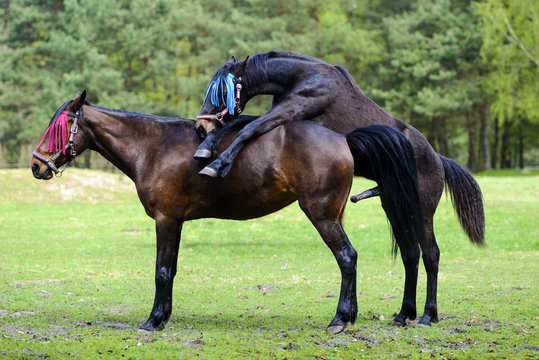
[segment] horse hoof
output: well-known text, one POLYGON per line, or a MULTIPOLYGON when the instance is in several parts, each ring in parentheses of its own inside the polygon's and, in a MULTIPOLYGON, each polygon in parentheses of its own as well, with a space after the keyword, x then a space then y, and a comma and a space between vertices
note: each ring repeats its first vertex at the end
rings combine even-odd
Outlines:
POLYGON ((150 334, 154 332, 155 331, 159 331, 163 330, 165 326, 164 322, 160 321, 159 325, 155 326, 151 320, 149 318, 144 324, 139 327, 138 332, 142 334, 150 334))
POLYGON ((395 320, 389 325, 397 327, 405 327, 406 325, 406 324, 396 320, 395 320))
POLYGON ((431 326, 431 322, 430 318, 428 318, 422 317, 418 323, 420 325, 427 326, 431 326))
POLYGON ((209 167, 205 167, 197 174, 205 176, 212 178, 217 178, 218 175, 216 171, 213 169, 209 167))
POLYGON ((212 154, 210 150, 206 149, 197 149, 197 150, 194 155, 194 158, 197 159, 207 159, 211 158, 212 154))
POLYGON ((343 330, 344 332, 345 326, 343 325, 334 325, 332 326, 328 326, 328 328, 326 330, 327 333, 333 335, 341 333, 343 330))

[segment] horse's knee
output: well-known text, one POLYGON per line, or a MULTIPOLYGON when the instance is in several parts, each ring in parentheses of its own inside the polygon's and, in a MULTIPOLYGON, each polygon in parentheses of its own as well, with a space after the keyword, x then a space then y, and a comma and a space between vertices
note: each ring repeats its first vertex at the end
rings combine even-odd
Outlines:
POLYGON ((156 271, 155 278, 156 287, 157 286, 165 286, 169 284, 169 283, 172 279, 172 275, 170 271, 169 271, 165 268, 161 268, 156 271))

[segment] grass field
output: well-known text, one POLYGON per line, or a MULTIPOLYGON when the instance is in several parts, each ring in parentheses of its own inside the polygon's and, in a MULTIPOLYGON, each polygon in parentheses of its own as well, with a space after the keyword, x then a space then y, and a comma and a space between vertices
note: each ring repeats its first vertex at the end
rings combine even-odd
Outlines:
MULTIPOLYGON (((387 221, 376 198, 348 205, 345 215, 345 229, 358 253, 358 321, 343 333, 333 336, 324 332, 335 311, 340 281, 339 269, 330 252, 296 204, 267 217, 241 222, 206 219, 185 224, 174 292, 174 311, 165 330, 147 336, 136 331, 150 313, 154 294, 155 239, 152 220, 145 215, 130 180, 120 175, 68 168, 64 177, 46 182, 34 180, 29 169, 0 171, 0 358, 115 358, 138 359, 234 358, 321 359, 390 358, 537 359, 539 355, 539 176, 477 176, 484 193, 487 227, 487 248, 475 248, 461 231, 449 199, 443 197, 434 222, 441 253, 438 300, 441 321, 429 328, 412 323, 403 329, 389 325, 402 300, 404 273, 400 258, 393 262, 387 221)), ((421 315, 425 297, 425 274, 421 264, 417 306, 421 315)), ((362 191, 372 184, 357 179, 353 191, 362 191)))

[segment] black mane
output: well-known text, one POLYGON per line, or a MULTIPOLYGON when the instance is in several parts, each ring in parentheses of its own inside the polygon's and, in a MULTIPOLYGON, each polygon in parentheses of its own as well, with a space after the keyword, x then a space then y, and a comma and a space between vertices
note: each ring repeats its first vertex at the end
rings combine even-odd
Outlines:
POLYGON ((85 105, 91 106, 93 108, 107 112, 119 114, 123 116, 127 116, 135 118, 147 118, 158 121, 163 122, 184 121, 188 121, 193 122, 196 120, 177 117, 167 117, 159 116, 151 114, 135 112, 126 110, 112 109, 92 104, 86 101, 85 100, 85 105))
MULTIPOLYGON (((267 71, 266 65, 268 60, 277 58, 294 59, 304 61, 314 62, 324 64, 328 64, 320 60, 306 55, 283 51, 277 50, 273 50, 268 52, 256 54, 250 57, 244 74, 242 77, 242 81, 247 89, 258 84, 260 84, 268 82, 267 71)), ((242 62, 234 62, 236 63, 228 62, 226 63, 213 74, 212 80, 220 76, 225 78, 228 73, 235 73, 231 70, 236 66, 242 62)))
POLYGON ((49 123, 49 127, 59 116, 73 101, 74 100, 68 100, 70 101, 66 101, 55 113, 51 119, 49 123))

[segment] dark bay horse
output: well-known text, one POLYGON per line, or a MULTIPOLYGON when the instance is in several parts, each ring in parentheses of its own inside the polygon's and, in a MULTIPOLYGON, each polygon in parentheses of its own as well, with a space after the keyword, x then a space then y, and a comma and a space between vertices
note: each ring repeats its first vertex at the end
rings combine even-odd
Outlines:
MULTIPOLYGON (((437 154, 422 134, 409 124, 390 115, 364 94, 350 74, 344 69, 305 55, 276 51, 258 54, 238 63, 233 57, 216 72, 209 85, 204 102, 197 120, 197 132, 203 137, 220 126, 234 121, 250 99, 260 94, 274 95, 273 106, 269 111, 246 125, 238 134, 234 141, 221 155, 202 170, 201 174, 213 177, 224 177, 242 147, 252 139, 282 124, 298 120, 310 120, 341 134, 346 134, 359 127, 380 124, 391 126, 409 138, 414 150, 417 166, 424 230, 418 240, 421 247, 423 260, 427 275, 427 293, 424 311, 419 323, 427 325, 438 321, 437 298, 437 281, 440 252, 436 242, 433 227, 433 217, 445 185, 449 190, 462 227, 472 242, 479 245, 484 244, 484 215, 481 191, 476 181, 467 170, 452 160, 437 154)), ((395 324, 406 324, 406 318, 414 319, 416 315, 416 291, 419 255, 409 256, 401 252, 406 274, 402 308, 394 320, 395 324)), ((194 155, 198 158, 209 158, 214 152, 216 135, 204 141, 194 155)), ((380 196, 386 215, 390 211, 386 205, 390 197, 382 192, 380 196)), ((358 169, 358 174, 379 181, 363 169, 358 169)), ((395 232, 394 237, 407 236, 408 232, 400 233, 395 232)))
MULTIPOLYGON (((334 255, 342 274, 340 295, 336 313, 327 330, 332 333, 340 332, 357 318, 356 279, 357 255, 342 227, 342 217, 350 190, 355 169, 360 167, 382 179, 379 184, 381 190, 396 200, 385 205, 392 209, 391 225, 397 229, 407 226, 412 231, 421 231, 408 224, 414 222, 413 218, 420 218, 415 159, 410 143, 404 136, 390 127, 374 126, 355 130, 346 137, 311 122, 296 122, 274 129, 248 145, 245 152, 241 152, 226 179, 202 179, 198 174, 205 162, 193 159, 192 155, 200 144, 200 139, 195 130, 195 121, 178 118, 173 119, 94 106, 85 101, 85 91, 60 107, 53 117, 42 141, 34 152, 31 168, 36 179, 50 180, 67 163, 86 149, 95 150, 126 174, 135 184, 138 195, 147 214, 155 220, 157 244, 155 275, 155 299, 150 315, 140 329, 151 331, 163 329, 172 312, 173 281, 177 270, 177 261, 182 226, 185 221, 209 217, 240 220, 258 217, 274 212, 296 201, 317 230, 334 255)), ((407 243, 397 243, 403 254, 419 256, 418 242, 407 243)), ((220 151, 233 140, 235 133, 224 137, 220 151)))

